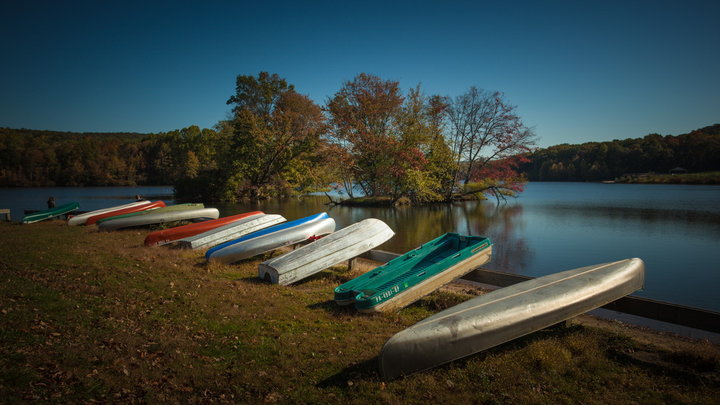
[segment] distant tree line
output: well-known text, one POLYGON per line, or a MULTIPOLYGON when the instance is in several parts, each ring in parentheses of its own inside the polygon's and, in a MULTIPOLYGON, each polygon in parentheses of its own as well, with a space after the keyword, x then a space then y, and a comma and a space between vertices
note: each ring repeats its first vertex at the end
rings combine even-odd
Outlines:
POLYGON ((525 173, 530 181, 595 181, 610 180, 626 175, 652 172, 660 174, 669 173, 671 169, 679 167, 691 172, 720 171, 720 123, 684 134, 662 136, 658 134, 650 134, 641 138, 579 144, 562 144, 538 150, 528 155, 528 160, 520 166, 520 170, 525 173))
POLYGON ((131 133, 77 133, 18 129, 0 128, 0 187, 70 186, 118 186, 144 184, 163 184, 165 179, 148 165, 148 157, 155 143, 151 135, 131 133))
POLYGON ((235 90, 226 103, 232 106, 232 117, 220 122, 211 129, 201 129, 195 126, 159 134, 81 134, 26 130, 0 129, 0 186, 92 186, 169 184, 174 186, 178 196, 208 200, 260 199, 298 194, 336 187, 352 197, 358 194, 387 197, 394 201, 404 198, 417 202, 448 201, 463 198, 481 198, 485 193, 500 197, 521 192, 524 179, 517 169, 534 146, 534 136, 501 93, 472 88, 457 97, 423 94, 419 86, 403 92, 398 82, 363 73, 344 83, 325 106, 319 106, 278 75, 262 72, 257 75, 237 75, 235 90))

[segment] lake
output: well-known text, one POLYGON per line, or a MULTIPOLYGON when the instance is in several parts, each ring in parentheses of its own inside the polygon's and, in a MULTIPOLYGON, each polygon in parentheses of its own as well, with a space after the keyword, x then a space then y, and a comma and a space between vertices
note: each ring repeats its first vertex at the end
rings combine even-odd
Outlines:
MULTIPOLYGON (((632 257, 641 257, 646 263, 646 287, 635 295, 691 306, 720 311, 720 296, 715 289, 720 283, 720 186, 654 185, 584 183, 530 183, 519 197, 497 205, 494 200, 418 207, 384 208, 330 207, 325 196, 313 196, 288 200, 241 204, 208 204, 220 209, 222 216, 254 210, 281 214, 290 220, 325 211, 337 221, 338 229, 369 217, 383 219, 396 233, 395 237, 379 248, 396 252, 404 252, 446 232, 489 236, 494 243, 493 261, 487 268, 534 276, 540 276, 563 270, 632 257)), ((77 200, 84 211, 130 202, 137 193, 146 198, 172 202, 172 187, 109 187, 104 188, 58 188, 0 189, 0 208, 11 208, 14 220, 21 220, 23 209, 44 209, 47 198, 54 195, 58 205, 77 200)))

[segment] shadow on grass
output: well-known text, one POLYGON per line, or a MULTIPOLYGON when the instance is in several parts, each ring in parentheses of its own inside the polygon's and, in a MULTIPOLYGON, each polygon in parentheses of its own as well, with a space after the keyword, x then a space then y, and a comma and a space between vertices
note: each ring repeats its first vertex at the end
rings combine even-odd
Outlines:
MULTIPOLYGON (((579 325, 572 325, 563 322, 491 348, 438 366, 419 373, 435 373, 437 378, 445 378, 450 368, 466 368, 469 361, 483 361, 489 356, 497 356, 523 349, 537 341, 552 338, 561 338, 582 331, 583 327, 579 325)), ((378 370, 379 358, 377 356, 367 361, 350 366, 318 383, 318 387, 322 388, 331 387, 346 387, 349 381, 364 379, 382 379, 378 370)), ((409 376, 402 376, 390 381, 398 381, 409 376)))
POLYGON ((291 285, 299 286, 316 281, 321 281, 339 285, 344 283, 354 278, 348 275, 346 271, 341 271, 333 269, 325 269, 303 279, 296 281, 291 285))
POLYGON ((329 377, 319 382, 315 387, 322 388, 329 388, 333 387, 342 388, 347 388, 350 381, 379 379, 378 366, 378 357, 374 357, 370 359, 360 363, 352 365, 329 377))
POLYGON ((255 285, 265 284, 266 285, 270 285, 272 284, 267 281, 259 278, 255 276, 247 276, 249 277, 244 277, 235 279, 235 281, 237 281, 248 284, 255 285))
MULTIPOLYGON (((561 338, 583 330, 584 328, 578 325, 569 325, 564 322, 552 326, 481 352, 441 365, 430 370, 422 371, 426 373, 436 373, 439 375, 446 375, 450 367, 459 368, 466 368, 468 361, 482 361, 489 356, 494 355, 500 355, 522 349, 536 341, 551 338, 561 338)), ((381 379, 378 369, 379 359, 377 356, 363 362, 352 365, 329 377, 321 381, 316 385, 320 388, 337 387, 347 387, 349 381, 357 380, 368 380, 381 379)), ((400 377, 394 380, 400 380, 405 377, 400 377)), ((322 305, 327 303, 317 304, 322 305)))
POLYGON ((198 260, 193 266, 193 267, 200 268, 207 270, 209 266, 209 263, 203 258, 198 260))
MULTIPOLYGON (((315 303, 307 306, 307 308, 312 309, 321 309, 332 315, 349 315, 356 314, 360 315, 357 311, 353 305, 349 305, 343 306, 339 305, 333 300, 327 300, 327 301, 315 303)), ((362 316, 367 316, 367 314, 362 314, 362 316)))

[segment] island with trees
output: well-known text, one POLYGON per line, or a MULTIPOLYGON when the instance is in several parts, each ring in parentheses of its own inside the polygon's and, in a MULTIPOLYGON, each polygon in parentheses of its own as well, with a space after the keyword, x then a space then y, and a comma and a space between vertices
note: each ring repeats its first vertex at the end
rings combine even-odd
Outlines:
POLYGON ((256 75, 238 75, 227 104, 232 107, 231 115, 211 128, 190 127, 156 134, 118 133, 78 133, 0 128, 0 187, 174 185, 177 198, 223 201, 274 198, 334 189, 343 193, 343 199, 332 198, 336 204, 382 204, 451 202, 466 199, 501 198, 518 195, 527 181, 602 181, 720 183, 720 123, 677 136, 653 134, 640 138, 536 148, 536 136, 501 92, 470 88, 457 96, 425 95, 419 85, 404 91, 398 82, 363 73, 343 83, 337 92, 321 107, 277 74, 262 72, 256 75), (687 172, 677 176, 673 170, 687 172))

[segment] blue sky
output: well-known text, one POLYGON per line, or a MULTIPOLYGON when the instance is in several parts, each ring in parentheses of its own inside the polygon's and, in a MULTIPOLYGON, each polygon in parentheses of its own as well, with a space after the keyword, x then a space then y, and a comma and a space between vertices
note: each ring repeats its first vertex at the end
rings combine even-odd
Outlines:
POLYGON ((406 1, 153 1, 22 1, 3 1, 0 8, 0 127, 71 131, 162 132, 194 125, 209 127, 228 116, 227 99, 232 95, 237 74, 277 73, 322 105, 348 80, 363 72, 398 81, 405 90, 420 84, 426 94, 459 95, 471 86, 504 92, 507 100, 516 106, 526 125, 535 128, 541 146, 639 137, 649 133, 678 134, 720 122, 720 30, 717 25, 720 1, 406 1))

